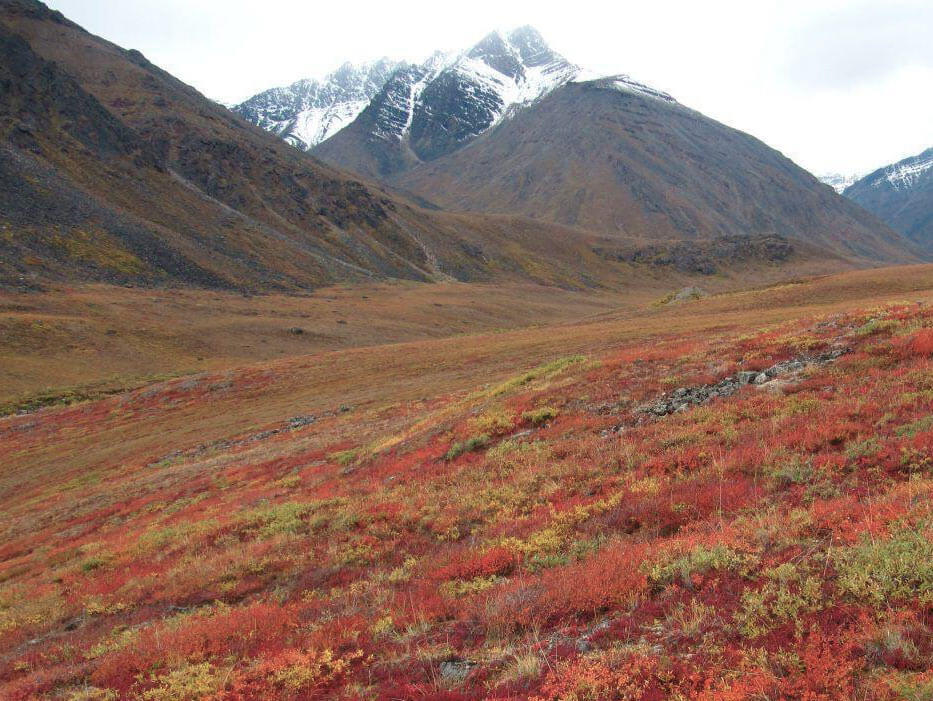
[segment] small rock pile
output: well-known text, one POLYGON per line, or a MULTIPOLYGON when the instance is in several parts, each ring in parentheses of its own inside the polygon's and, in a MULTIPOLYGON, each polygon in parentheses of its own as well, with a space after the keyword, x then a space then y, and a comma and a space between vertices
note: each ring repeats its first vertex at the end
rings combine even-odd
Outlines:
MULTIPOLYGON (((290 418, 281 426, 239 438, 218 440, 205 444, 201 444, 191 448, 173 451, 150 463, 147 467, 162 467, 165 463, 181 458, 193 458, 215 450, 224 450, 265 440, 277 435, 299 430, 315 423, 321 418, 328 416, 333 416, 337 413, 333 411, 315 415, 299 415, 290 418)), ((344 412, 344 406, 339 411, 344 412)))
POLYGON ((803 355, 776 364, 762 371, 740 371, 715 384, 678 388, 670 394, 665 394, 656 400, 636 408, 636 412, 659 417, 686 410, 692 406, 699 405, 718 397, 726 397, 732 395, 745 385, 764 385, 781 376, 797 372, 809 365, 824 365, 835 360, 849 351, 849 348, 838 348, 813 356, 803 355))
POLYGON ((459 683, 466 679, 478 663, 472 661, 460 658, 453 658, 441 662, 439 667, 440 675, 446 682, 453 683, 459 683))

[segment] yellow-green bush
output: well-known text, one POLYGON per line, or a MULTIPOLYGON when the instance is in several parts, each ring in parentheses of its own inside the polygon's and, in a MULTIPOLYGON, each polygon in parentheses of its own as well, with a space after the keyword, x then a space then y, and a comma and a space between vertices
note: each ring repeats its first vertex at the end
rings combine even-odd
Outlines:
POLYGON ((880 604, 889 601, 916 597, 926 604, 933 602, 933 528, 926 524, 915 529, 905 528, 894 533, 890 538, 882 540, 864 540, 856 545, 835 550, 831 556, 839 574, 838 587, 848 595, 880 604))

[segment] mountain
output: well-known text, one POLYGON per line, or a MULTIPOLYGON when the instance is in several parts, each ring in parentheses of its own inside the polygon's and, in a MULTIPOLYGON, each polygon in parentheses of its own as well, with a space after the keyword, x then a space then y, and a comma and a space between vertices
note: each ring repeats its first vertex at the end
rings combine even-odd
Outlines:
POLYGON ((446 208, 479 212, 508 212, 610 235, 622 235, 649 242, 660 239, 688 240, 718 236, 777 235, 826 247, 846 255, 875 260, 898 261, 914 257, 906 240, 862 209, 822 185, 817 179, 754 137, 730 128, 684 106, 666 94, 621 76, 564 84, 458 150, 391 176, 387 182, 446 208))
POLYGON ((285 87, 273 88, 258 94, 231 108, 250 122, 283 138, 296 147, 307 150, 333 135, 356 118, 383 86, 392 73, 400 66, 399 62, 384 59, 360 65, 346 63, 320 81, 304 79, 285 87))
POLYGON ((837 193, 842 194, 846 188, 853 184, 863 176, 855 174, 846 175, 838 173, 828 173, 817 177, 823 183, 831 186, 837 193))
POLYGON ((527 26, 508 33, 493 32, 467 51, 452 57, 436 53, 423 64, 403 66, 394 73, 352 124, 316 147, 314 153, 325 160, 363 175, 383 177, 454 152, 516 112, 579 75, 581 70, 548 47, 537 31, 527 26))
POLYGON ((575 287, 617 283, 625 265, 605 262, 592 252, 593 234, 508 216, 482 216, 428 211, 324 164, 240 118, 149 62, 138 51, 126 50, 93 35, 35 0, 0 1, 0 286, 33 287, 45 280, 93 280, 126 284, 179 284, 250 290, 297 290, 341 282, 393 278, 427 281, 453 279, 468 281, 513 278, 575 287))
POLYGON ((877 170, 851 185, 844 191, 846 196, 877 216, 905 236, 928 254, 933 255, 933 147, 922 153, 877 170))

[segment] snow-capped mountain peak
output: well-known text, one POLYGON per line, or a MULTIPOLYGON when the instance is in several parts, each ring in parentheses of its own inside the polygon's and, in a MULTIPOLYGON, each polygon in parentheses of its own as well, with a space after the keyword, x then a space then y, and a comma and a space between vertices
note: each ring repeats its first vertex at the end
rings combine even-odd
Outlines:
POLYGON ((259 94, 232 108, 255 124, 279 135, 293 145, 306 150, 326 139, 354 120, 383 86, 388 78, 399 66, 398 62, 384 58, 376 61, 360 64, 345 63, 320 81, 307 79, 300 80, 286 87, 274 88, 259 94))
MULTIPOLYGON (((533 27, 524 26, 512 30, 491 32, 462 52, 450 54, 436 52, 421 64, 398 64, 350 127, 317 146, 314 151, 319 157, 369 175, 385 176, 454 152, 566 84, 602 78, 605 74, 592 74, 573 64, 551 48, 533 27)), ((674 103, 670 96, 625 76, 612 76, 606 87, 674 103)))
POLYGON ((414 149, 418 158, 429 158, 456 147, 494 126, 523 105, 533 102, 557 87, 573 79, 581 70, 550 49, 535 29, 525 26, 507 33, 496 31, 487 35, 471 48, 459 54, 435 54, 419 66, 410 66, 397 72, 373 102, 376 115, 373 135, 379 138, 414 142, 414 149))
POLYGON ((635 80, 629 76, 624 74, 620 74, 602 78, 592 79, 587 76, 582 75, 577 78, 577 82, 585 82, 589 80, 594 80, 600 87, 617 90, 623 92, 636 94, 667 102, 676 104, 677 102, 671 95, 667 93, 635 80))

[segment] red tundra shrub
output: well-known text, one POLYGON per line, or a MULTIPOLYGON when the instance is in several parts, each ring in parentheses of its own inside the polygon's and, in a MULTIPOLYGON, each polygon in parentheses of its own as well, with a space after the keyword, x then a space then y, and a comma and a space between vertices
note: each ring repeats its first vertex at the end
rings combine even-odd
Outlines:
POLYGON ((463 557, 436 571, 433 575, 439 579, 471 579, 496 575, 506 575, 511 573, 517 564, 517 557, 515 553, 505 547, 497 546, 490 549, 481 554, 472 556, 468 553, 463 557))
POLYGON ((603 549, 584 561, 546 571, 533 584, 524 579, 502 592, 488 603, 486 613, 491 619, 491 624, 508 628, 516 625, 525 627, 572 619, 579 616, 590 617, 608 609, 631 605, 647 588, 647 579, 640 569, 645 557, 646 546, 640 545, 623 545, 619 544, 603 549))
POLYGON ((917 357, 929 357, 933 356, 933 328, 924 328, 904 338, 894 342, 894 346, 895 354, 902 358, 917 357))

